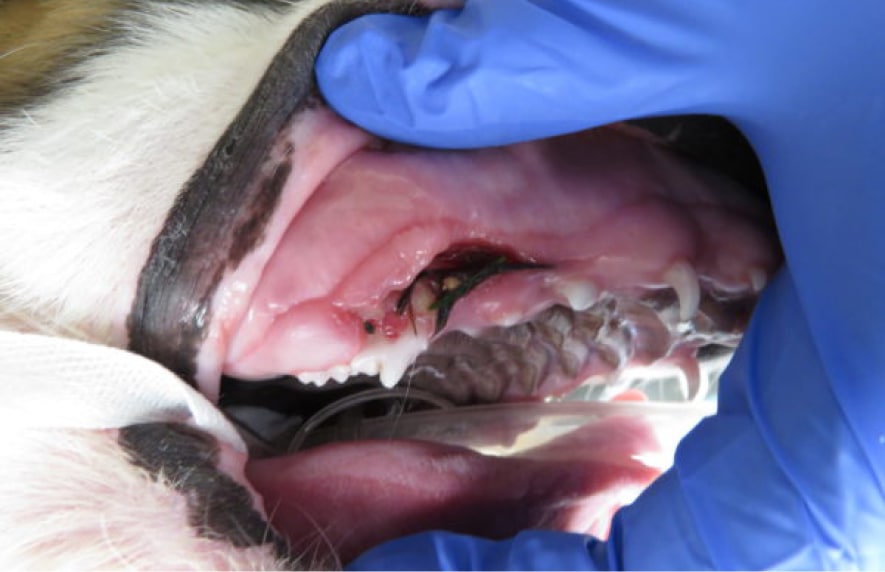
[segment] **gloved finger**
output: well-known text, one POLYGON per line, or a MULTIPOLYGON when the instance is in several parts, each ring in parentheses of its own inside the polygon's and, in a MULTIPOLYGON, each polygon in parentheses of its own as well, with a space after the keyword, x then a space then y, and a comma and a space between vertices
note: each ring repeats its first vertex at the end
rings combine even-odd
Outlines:
MULTIPOLYGON (((885 203, 885 107, 881 104, 885 85, 885 4, 876 0, 860 0, 847 4, 821 0, 794 12, 794 24, 804 31, 803 35, 791 32, 790 59, 770 49, 774 65, 783 72, 772 77, 764 105, 754 102, 754 107, 737 116, 735 121, 752 143, 762 163, 785 256, 812 337, 831 381, 832 390, 845 410, 853 412, 848 420, 858 434, 867 436, 864 445, 885 475, 885 463, 881 454, 883 429, 881 409, 870 397, 881 385, 885 362, 885 334, 880 317, 885 314, 885 253, 881 229, 885 203)), ((773 3, 772 21, 785 21, 788 2, 773 3)))
POLYGON ((709 107, 735 92, 727 78, 729 66, 715 64, 736 23, 732 3, 689 3, 667 0, 640 3, 611 0, 486 0, 467 3, 462 11, 439 11, 423 18, 380 15, 363 17, 335 31, 319 56, 316 68, 319 85, 331 106, 344 116, 372 132, 391 139, 435 147, 480 147, 550 136, 633 117, 666 113, 715 112, 709 107), (713 82, 710 70, 721 69, 713 82))

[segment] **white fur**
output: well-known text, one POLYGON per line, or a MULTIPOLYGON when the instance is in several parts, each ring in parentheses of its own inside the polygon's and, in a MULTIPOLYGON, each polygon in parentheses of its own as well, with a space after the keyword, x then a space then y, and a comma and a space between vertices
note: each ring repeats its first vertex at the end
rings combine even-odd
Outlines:
MULTIPOLYGON (((94 56, 69 73, 87 79, 0 121, 0 302, 0 328, 35 331, 120 345, 126 342, 123 322, 133 298, 138 274, 176 196, 242 106, 269 63, 297 23, 326 0, 295 2, 284 17, 252 7, 248 11, 208 1, 186 6, 143 2, 147 13, 130 19, 128 32, 109 53, 94 56)), ((281 565, 266 546, 239 550, 228 544, 198 538, 187 522, 182 498, 131 465, 117 445, 113 431, 14 428, 0 425, 0 569, 221 569, 279 569, 281 565)), ((65 392, 62 378, 57 391, 65 392)))
POLYGON ((0 322, 14 315, 21 326, 120 345, 125 343, 124 319, 134 296, 137 276, 178 192, 199 165, 248 97, 274 55, 297 23, 324 1, 312 0, 295 4, 286 16, 207 2, 185 7, 162 3, 148 4, 150 13, 132 20, 125 38, 106 55, 95 56, 70 72, 86 80, 0 124, 0 245, 0 322))
POLYGON ((188 523, 184 497, 171 491, 169 482, 155 481, 132 465, 116 442, 116 431, 35 430, 0 433, 4 445, 0 450, 0 570, 110 569, 199 570, 225 569, 278 570, 285 566, 273 555, 269 545, 238 550, 227 543, 199 538, 188 523))

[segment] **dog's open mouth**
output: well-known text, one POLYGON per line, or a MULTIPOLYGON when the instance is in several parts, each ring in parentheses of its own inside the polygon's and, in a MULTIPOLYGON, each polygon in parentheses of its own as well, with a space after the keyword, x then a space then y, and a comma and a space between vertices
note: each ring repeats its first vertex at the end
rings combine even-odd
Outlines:
POLYGON ((673 153, 644 132, 621 125, 512 147, 466 152, 438 152, 382 144, 341 123, 326 110, 318 107, 297 123, 289 155, 281 159, 288 177, 264 242, 217 288, 210 334, 199 355, 197 379, 203 389, 216 394, 219 373, 241 379, 267 379, 285 374, 318 386, 374 377, 387 388, 402 383, 428 390, 458 404, 558 397, 589 380, 607 381, 626 368, 671 362, 682 368, 690 397, 700 392, 696 358, 699 348, 736 345, 756 296, 779 260, 766 209, 735 183, 673 153))
MULTIPOLYGON (((582 393, 605 399, 648 397, 649 392, 619 384, 629 369, 666 365, 676 374, 676 400, 690 401, 707 395, 701 361, 718 359, 737 344, 759 292, 781 261, 769 209, 734 180, 668 149, 663 140, 631 125, 615 125, 537 142, 466 152, 429 151, 382 142, 339 119, 310 93, 311 78, 289 81, 292 63, 280 55, 253 96, 176 205, 142 275, 129 326, 132 349, 161 362, 236 414, 254 450, 246 474, 264 498, 272 524, 301 552, 312 549, 346 559, 382 540, 433 527, 500 538, 532 526, 605 533, 611 513, 654 479, 662 467, 645 462, 659 447, 648 419, 640 414, 590 416, 592 422, 571 424, 573 431, 506 457, 488 457, 451 442, 382 440, 335 443, 338 428, 378 415, 421 427, 401 413, 429 407, 446 410, 427 424, 475 418, 476 404, 524 403, 511 409, 500 425, 486 423, 469 436, 486 448, 513 442, 549 411, 574 416, 569 404, 542 405, 582 393), (250 428, 244 412, 257 407, 264 419, 250 428), (276 411, 279 424, 268 429, 267 413, 276 411), (292 452, 315 441, 324 446, 292 452)), ((312 58, 323 34, 296 32, 284 50, 312 58)))
MULTIPOLYGON (((304 176, 290 177, 283 189, 283 203, 289 193, 304 197, 291 217, 279 211, 281 234, 265 262, 246 260, 237 276, 221 285, 216 298, 217 346, 223 346, 223 372, 234 377, 257 379, 286 373, 315 384, 344 380, 358 374, 377 375, 386 386, 394 386, 408 371, 411 384, 442 391, 458 402, 560 395, 589 377, 605 375, 628 364, 645 365, 665 357, 680 359, 690 349, 711 343, 733 343, 747 306, 774 267, 762 210, 727 181, 693 168, 646 138, 623 127, 608 127, 539 142, 463 153, 425 151, 395 146, 380 149, 371 139, 355 152, 333 140, 311 152, 339 158, 316 187, 295 188, 304 176)), ((298 146, 290 157, 293 173, 317 172, 298 146)), ((325 129, 347 130, 327 116, 325 129)), ((199 363, 200 373, 218 365, 199 363)))
MULTIPOLYGON (((647 133, 627 126, 614 126, 539 142, 471 152, 435 152, 379 143, 346 127, 320 107, 305 120, 337 135, 334 141, 311 135, 313 148, 293 147, 291 171, 316 173, 299 154, 340 156, 302 192, 290 175, 281 197, 300 196, 290 214, 279 208, 267 234, 281 237, 262 255, 253 254, 219 287, 212 334, 200 355, 198 379, 211 388, 219 372, 232 378, 260 380, 285 375, 298 380, 278 381, 274 408, 284 416, 277 433, 251 434, 256 453, 289 453, 311 441, 336 441, 353 419, 401 414, 403 410, 509 402, 544 402, 589 391, 606 400, 625 396, 625 371, 648 366, 670 366, 677 382, 675 399, 689 401, 707 395, 702 365, 737 344, 757 294, 780 260, 767 209, 732 181, 668 150, 647 133)), ((530 526, 606 534, 612 513, 650 483, 662 468, 646 462, 661 446, 642 414, 604 415, 558 438, 499 459, 448 443, 378 440, 341 443, 249 463, 248 475, 265 500, 273 522, 298 549, 332 550, 345 559, 383 539, 434 527, 500 538, 530 526)), ((472 437, 510 443, 538 421, 526 413, 520 427, 485 429, 472 437)), ((221 402, 243 413, 242 388, 229 381, 221 402)))

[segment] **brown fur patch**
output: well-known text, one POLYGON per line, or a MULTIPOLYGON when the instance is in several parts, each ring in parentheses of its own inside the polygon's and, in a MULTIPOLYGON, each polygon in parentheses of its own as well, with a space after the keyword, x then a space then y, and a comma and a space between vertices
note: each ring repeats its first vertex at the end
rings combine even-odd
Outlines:
POLYGON ((93 47, 102 41, 108 34, 108 23, 111 15, 126 3, 122 0, 0 0, 0 114, 7 113, 31 98, 47 94, 59 78, 60 71, 77 63, 93 47))

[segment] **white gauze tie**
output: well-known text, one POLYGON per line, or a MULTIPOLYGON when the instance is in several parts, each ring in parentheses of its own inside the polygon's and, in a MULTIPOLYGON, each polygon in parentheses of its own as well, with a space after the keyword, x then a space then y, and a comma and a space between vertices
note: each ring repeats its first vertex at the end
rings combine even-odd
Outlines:
POLYGON ((242 452, 246 451, 245 445, 234 427, 212 403, 168 370, 156 363, 128 351, 89 343, 40 335, 0 331, 0 426, 7 428, 48 428, 115 429, 138 423, 155 422, 182 422, 203 429, 242 452))

